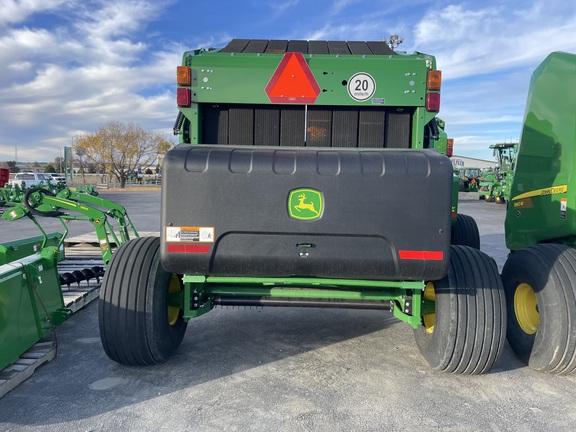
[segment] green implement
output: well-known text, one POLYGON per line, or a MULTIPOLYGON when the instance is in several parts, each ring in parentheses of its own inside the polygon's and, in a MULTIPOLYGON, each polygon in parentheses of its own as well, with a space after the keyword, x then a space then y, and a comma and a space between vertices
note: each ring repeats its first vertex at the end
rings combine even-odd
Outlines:
POLYGON ((181 142, 163 158, 161 238, 137 238, 123 244, 111 258, 100 293, 99 323, 103 349, 112 360, 127 365, 150 365, 169 360, 181 343, 188 324, 220 305, 325 308, 356 308, 392 311, 393 315, 413 328, 419 349, 432 368, 448 373, 477 374, 489 371, 503 350, 505 321, 504 295, 495 262, 479 250, 479 233, 473 218, 458 213, 458 181, 450 163, 453 141, 446 135, 444 122, 438 117, 442 79, 434 55, 394 52, 385 42, 341 41, 299 41, 236 39, 221 49, 201 49, 185 52, 176 72, 178 116, 173 129, 181 142))
POLYGON ((503 143, 499 144, 491 145, 488 147, 492 149, 497 162, 495 169, 480 176, 478 194, 488 202, 497 202, 503 204, 509 202, 509 195, 514 175, 514 170, 518 146, 518 143, 503 143))
POLYGON ((504 267, 502 275, 508 303, 508 341, 518 357, 534 369, 548 373, 568 374, 576 372, 576 204, 576 179, 575 175, 576 153, 576 54, 554 52, 549 55, 534 72, 531 79, 523 126, 505 222, 506 244, 511 253, 504 267))
POLYGON ((49 334, 53 328, 63 322, 71 313, 64 305, 57 269, 57 257, 59 252, 57 247, 46 247, 40 252, 0 265, 0 347, 0 370, 16 360, 23 353, 35 343, 49 334))

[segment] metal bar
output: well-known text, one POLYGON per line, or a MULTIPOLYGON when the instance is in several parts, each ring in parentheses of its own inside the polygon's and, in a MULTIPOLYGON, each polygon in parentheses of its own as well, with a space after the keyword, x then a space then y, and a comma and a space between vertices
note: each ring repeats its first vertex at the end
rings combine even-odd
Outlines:
POLYGON ((235 297, 217 296, 212 299, 213 305, 226 306, 239 306, 246 307, 250 306, 261 307, 296 307, 319 308, 361 309, 366 310, 391 310, 390 301, 363 301, 341 300, 289 299, 261 297, 235 297))
MULTIPOLYGON (((298 286, 349 287, 384 288, 417 289, 424 289, 424 282, 420 281, 390 281, 368 280, 342 279, 308 278, 269 278, 247 277, 229 277, 209 276, 205 278, 205 282, 211 284, 244 284, 259 285, 282 286, 298 286)), ((190 276, 184 276, 185 280, 190 276)))
POLYGON ((253 287, 241 288, 237 287, 216 286, 208 284, 204 286, 203 292, 210 296, 218 295, 223 296, 233 296, 238 295, 242 296, 265 297, 305 298, 318 299, 344 299, 367 300, 388 300, 401 298, 405 291, 398 289, 357 291, 336 290, 324 289, 286 288, 263 288, 253 287))

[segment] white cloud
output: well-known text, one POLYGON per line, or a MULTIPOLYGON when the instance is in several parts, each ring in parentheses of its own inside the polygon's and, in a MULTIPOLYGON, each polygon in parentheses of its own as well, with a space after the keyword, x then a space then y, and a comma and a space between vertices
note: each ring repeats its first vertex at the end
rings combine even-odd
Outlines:
MULTIPOLYGON (((0 140, 0 160, 13 159, 14 147, 18 146, 18 159, 23 160, 37 160, 39 155, 27 148, 47 146, 46 154, 57 153, 58 148, 70 144, 71 136, 91 130, 110 120, 145 122, 149 129, 171 131, 172 120, 176 115, 176 106, 172 89, 176 65, 180 63, 183 47, 177 44, 169 44, 163 49, 150 52, 140 35, 145 26, 157 17, 164 2, 131 1, 127 2, 89 1, 83 3, 68 16, 71 20, 58 21, 58 27, 35 27, 32 15, 34 11, 33 2, 22 2, 18 11, 14 10, 10 22, 27 19, 27 26, 14 26, 0 35, 0 60, 4 66, 0 71, 0 128, 4 133, 0 140)), ((66 15, 70 12, 63 8, 58 11, 66 15)), ((48 2, 56 8, 58 2, 48 2)))
POLYGON ((448 79, 489 73, 509 68, 527 66, 532 67, 543 59, 550 51, 557 50, 576 51, 576 11, 573 7, 566 10, 559 10, 554 4, 545 6, 539 4, 527 5, 520 11, 507 12, 503 6, 491 6, 470 10, 461 5, 452 5, 442 9, 429 11, 416 26, 414 45, 421 51, 430 52, 435 54, 448 79))
POLYGON ((211 15, 190 5, 189 0, 180 0, 177 11, 183 11, 177 30, 155 23, 168 17, 165 8, 176 0, 4 0, 0 20, 0 131, 0 160, 13 157, 15 145, 19 145, 18 158, 34 160, 38 156, 27 148, 43 146, 57 156, 57 146, 69 145, 71 136, 90 130, 109 120, 145 122, 144 127, 169 132, 176 113, 173 91, 174 71, 186 49, 221 47, 234 37, 342 40, 378 40, 396 33, 406 38, 400 50, 425 52, 435 55, 444 78, 441 117, 446 120, 448 133, 456 139, 457 148, 490 154, 487 145, 519 136, 530 73, 551 50, 576 51, 576 10, 572 2, 549 0, 545 3, 529 1, 519 4, 512 0, 487 0, 483 3, 456 1, 449 7, 430 0, 392 3, 384 0, 326 0, 315 2, 292 0, 277 2, 253 0, 243 7, 232 0, 215 0, 209 5, 217 12, 211 15), (230 13, 234 19, 223 18, 220 12, 230 13))
POLYGON ((66 0, 3 0, 2 9, 2 14, 0 14, 0 27, 9 23, 16 23, 24 21, 31 15, 43 12, 55 10, 67 3, 77 3, 66 0))
POLYGON ((163 6, 162 2, 157 3, 148 1, 138 0, 129 0, 131 1, 111 2, 105 2, 101 8, 95 10, 88 4, 83 7, 80 13, 81 19, 74 22, 74 26, 81 32, 86 34, 87 39, 107 40, 122 35, 129 35, 140 28, 146 22, 154 18, 161 10, 163 6))

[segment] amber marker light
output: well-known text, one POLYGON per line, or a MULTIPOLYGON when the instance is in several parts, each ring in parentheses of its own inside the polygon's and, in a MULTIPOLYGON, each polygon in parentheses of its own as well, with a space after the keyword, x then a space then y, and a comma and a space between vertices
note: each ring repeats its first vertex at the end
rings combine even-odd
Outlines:
POLYGON ((434 91, 439 91, 441 87, 441 83, 442 79, 441 72, 440 70, 429 70, 427 74, 427 79, 426 86, 427 90, 434 91))
POLYGON ((178 85, 183 86, 190 86, 191 84, 191 71, 189 67, 185 66, 178 66, 177 69, 177 81, 178 85))

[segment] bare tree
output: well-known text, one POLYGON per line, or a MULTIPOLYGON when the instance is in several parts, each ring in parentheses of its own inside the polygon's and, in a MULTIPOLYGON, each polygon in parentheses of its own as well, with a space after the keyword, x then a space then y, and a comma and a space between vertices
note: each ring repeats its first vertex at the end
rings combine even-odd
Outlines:
POLYGON ((75 146, 75 151, 80 152, 89 160, 103 168, 117 179, 121 188, 125 187, 126 181, 130 173, 137 171, 139 167, 148 167, 156 161, 159 154, 163 154, 171 147, 171 143, 161 135, 150 131, 146 131, 136 124, 113 121, 102 126, 96 131, 80 137, 75 146))

